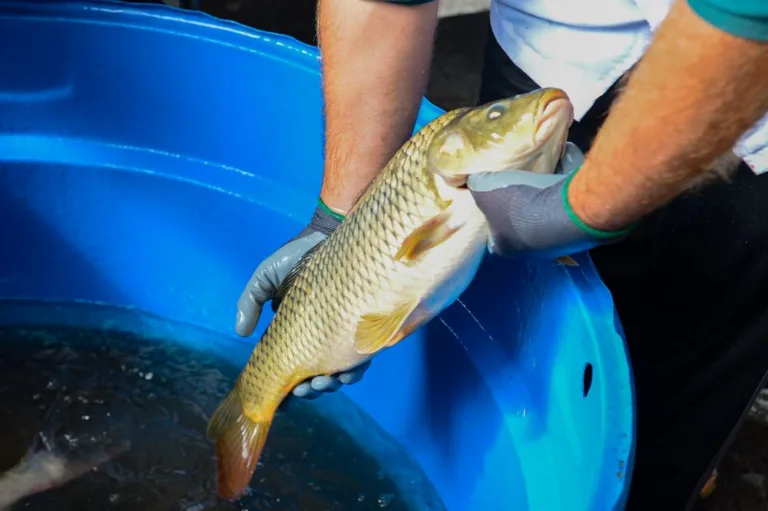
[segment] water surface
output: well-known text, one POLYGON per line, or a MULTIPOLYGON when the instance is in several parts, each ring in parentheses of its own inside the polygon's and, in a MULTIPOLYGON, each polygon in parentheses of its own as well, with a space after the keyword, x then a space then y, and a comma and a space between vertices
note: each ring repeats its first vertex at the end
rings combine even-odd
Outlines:
POLYGON ((419 511, 444 509, 428 481, 398 444, 344 397, 327 396, 312 402, 289 398, 276 419, 247 495, 238 503, 223 502, 216 495, 213 447, 204 435, 209 417, 238 374, 239 368, 210 352, 194 351, 177 342, 143 337, 125 331, 65 326, 0 326, 0 471, 12 467, 27 450, 55 399, 64 404, 57 423, 56 447, 66 452, 83 445, 107 445, 128 440, 131 444, 130 450, 66 486, 30 497, 18 505, 16 509, 145 510, 365 510, 419 511), (344 409, 341 418, 363 425, 365 433, 359 442, 321 411, 329 409, 344 409), (398 463, 385 468, 371 452, 383 453, 398 463))

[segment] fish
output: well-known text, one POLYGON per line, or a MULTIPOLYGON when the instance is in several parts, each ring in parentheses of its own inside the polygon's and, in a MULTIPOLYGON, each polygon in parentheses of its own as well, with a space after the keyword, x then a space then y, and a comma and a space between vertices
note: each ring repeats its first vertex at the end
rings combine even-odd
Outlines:
POLYGON ((317 375, 333 375, 358 365, 396 344, 452 304, 472 281, 486 253, 491 230, 465 183, 471 173, 513 169, 552 174, 565 150, 568 130, 573 120, 573 107, 566 93, 558 88, 545 88, 479 106, 453 109, 431 121, 406 141, 368 186, 332 234, 308 252, 282 281, 271 303, 275 314, 233 385, 210 417, 206 434, 215 447, 217 491, 221 499, 236 500, 243 495, 252 478, 278 408, 297 384, 317 375))
POLYGON ((121 454, 130 448, 130 441, 121 441, 107 446, 93 445, 72 449, 65 449, 57 445, 56 431, 61 424, 61 418, 65 406, 63 397, 60 393, 47 412, 42 428, 35 436, 31 446, 16 466, 0 474, 0 511, 8 511, 18 502, 32 495, 62 486, 121 454))

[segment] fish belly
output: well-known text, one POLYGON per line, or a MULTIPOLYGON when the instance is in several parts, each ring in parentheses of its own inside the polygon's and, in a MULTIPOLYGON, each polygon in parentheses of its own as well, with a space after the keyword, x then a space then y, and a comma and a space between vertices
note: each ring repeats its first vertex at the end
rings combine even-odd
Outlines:
POLYGON ((431 320, 456 301, 472 282, 487 252, 487 242, 489 234, 489 228, 485 218, 473 202, 469 203, 465 200, 459 201, 454 200, 452 207, 460 209, 454 214, 463 225, 455 234, 426 258, 420 266, 424 273, 432 272, 432 285, 426 290, 418 307, 409 317, 404 326, 405 335, 431 320))
POLYGON ((424 299, 419 308, 422 314, 427 314, 426 321, 431 320, 456 301, 472 282, 486 254, 486 243, 483 239, 481 243, 474 244, 466 250, 465 257, 453 273, 446 276, 438 286, 428 295, 424 299))

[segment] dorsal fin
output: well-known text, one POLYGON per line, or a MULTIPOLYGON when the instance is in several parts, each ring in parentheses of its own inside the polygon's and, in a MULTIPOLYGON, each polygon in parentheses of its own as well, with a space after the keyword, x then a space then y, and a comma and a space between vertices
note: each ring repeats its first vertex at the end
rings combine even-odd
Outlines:
POLYGON ((299 260, 281 282, 276 291, 274 296, 271 301, 271 307, 273 312, 277 311, 280 304, 291 287, 299 274, 309 261, 315 252, 324 244, 327 239, 326 238, 309 249, 299 260))

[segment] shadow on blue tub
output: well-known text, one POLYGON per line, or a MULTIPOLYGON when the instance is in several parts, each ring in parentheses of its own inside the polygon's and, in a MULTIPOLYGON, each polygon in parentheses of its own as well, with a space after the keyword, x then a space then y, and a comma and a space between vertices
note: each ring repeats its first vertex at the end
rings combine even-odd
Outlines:
MULTIPOLYGON (((93 302, 140 309, 170 320, 193 324, 231 336, 237 297, 256 264, 295 234, 313 212, 322 172, 322 101, 317 50, 282 35, 258 31, 202 14, 154 5, 133 5, 111 2, 0 2, 0 152, 0 298, 93 302)), ((622 508, 631 474, 634 422, 631 371, 612 301, 587 255, 578 256, 579 267, 569 269, 554 262, 525 263, 489 257, 465 295, 439 317, 376 359, 364 380, 343 392, 403 445, 428 476, 451 511, 538 510, 606 510, 622 508)), ((272 316, 266 311, 252 339, 240 340, 244 350, 230 356, 239 365, 272 316)), ((424 100, 416 129, 442 112, 424 100)))

